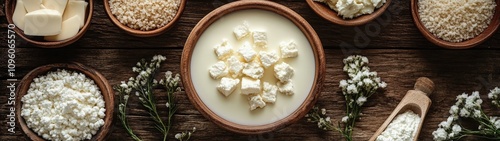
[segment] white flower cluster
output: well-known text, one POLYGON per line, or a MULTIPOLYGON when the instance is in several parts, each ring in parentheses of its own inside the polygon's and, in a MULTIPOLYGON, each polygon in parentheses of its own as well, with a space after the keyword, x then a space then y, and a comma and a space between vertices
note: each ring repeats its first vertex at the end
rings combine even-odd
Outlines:
POLYGON ((493 104, 498 107, 500 108, 500 88, 496 87, 493 89, 492 89, 488 95, 488 98, 492 100, 492 104, 493 104))
POLYGON ((305 118, 306 117, 308 122, 317 122, 318 129, 319 128, 323 130, 332 130, 332 122, 330 117, 326 115, 327 110, 323 108, 321 109, 320 109, 316 106, 314 106, 311 112, 307 114, 306 114, 305 118))
POLYGON ((192 131, 188 131, 180 133, 175 134, 174 138, 175 136, 175 140, 176 139, 180 141, 188 141, 190 138, 192 134, 192 133, 196 132, 196 127, 193 127, 192 131))
POLYGON ((493 133, 497 136, 495 132, 489 132, 492 131, 498 131, 500 128, 500 120, 496 117, 487 116, 482 110, 481 105, 483 102, 480 97, 479 92, 475 91, 470 95, 464 93, 456 97, 456 103, 451 107, 449 111, 450 115, 447 120, 442 122, 438 125, 438 129, 432 133, 435 141, 457 140, 463 137, 472 132, 476 135, 489 136, 489 133, 493 133), (459 123, 459 118, 469 118, 473 119, 479 123, 478 131, 468 130, 463 128, 459 123))

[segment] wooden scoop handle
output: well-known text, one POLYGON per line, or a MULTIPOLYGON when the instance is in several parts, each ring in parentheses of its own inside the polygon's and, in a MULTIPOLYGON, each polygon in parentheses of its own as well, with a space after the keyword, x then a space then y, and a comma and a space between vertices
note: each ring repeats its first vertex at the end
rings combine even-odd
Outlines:
POLYGON ((415 90, 421 91, 427 95, 427 96, 431 96, 430 95, 434 90, 434 85, 433 81, 426 77, 421 77, 417 79, 415 84, 414 87, 415 90))

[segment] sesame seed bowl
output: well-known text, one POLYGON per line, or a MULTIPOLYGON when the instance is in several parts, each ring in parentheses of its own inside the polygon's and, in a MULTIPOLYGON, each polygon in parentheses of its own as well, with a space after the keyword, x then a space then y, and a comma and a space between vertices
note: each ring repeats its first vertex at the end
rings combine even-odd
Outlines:
POLYGON ((179 20, 184 10, 187 0, 177 0, 155 1, 150 0, 142 1, 127 2, 123 2, 123 0, 103 0, 105 9, 108 16, 113 23, 128 34, 138 37, 148 37, 157 36, 162 34, 166 32, 173 27, 175 23, 179 20), (137 7, 126 7, 128 6, 154 6, 145 9, 141 9, 137 7), (170 9, 162 11, 158 8, 165 9, 170 9), (145 17, 145 15, 153 15, 150 17, 145 17), (159 11, 164 13, 156 13, 159 11), (139 2, 145 2, 143 3, 137 3, 139 2), (127 9, 120 9, 125 8, 127 9), (133 9, 135 10, 128 10, 133 9))
MULTIPOLYGON (((201 19, 191 32, 185 44, 181 60, 181 73, 183 85, 189 99, 202 115, 222 128, 234 132, 244 134, 256 134, 278 130, 294 123, 303 118, 313 106, 319 96, 323 84, 325 68, 325 60, 321 42, 315 31, 306 20, 289 8, 271 1, 235 1, 219 7, 201 19), (217 64, 223 63, 216 55, 218 51, 214 51, 214 47, 219 46, 221 42, 233 47, 229 50, 242 50, 246 47, 260 51, 260 57, 266 56, 265 52, 280 50, 281 56, 278 62, 268 64, 267 68, 262 70, 261 77, 257 77, 242 70, 242 74, 238 76, 225 76, 219 80, 214 78, 209 69, 217 64), (293 85, 290 91, 282 82, 281 77, 277 76, 277 70, 287 64, 293 68, 293 76, 285 83, 293 85), (288 44, 291 40, 295 42, 298 55, 294 57, 284 57, 285 51, 280 47, 282 42, 288 44), (274 100, 266 100, 267 106, 261 98, 259 107, 254 105, 267 90, 275 96, 274 100), (233 90, 224 91, 221 87, 226 79, 238 84, 230 84, 233 90), (250 42, 257 46, 262 40, 266 40, 267 47, 249 47, 250 42), (245 30, 248 36, 238 38, 239 29, 245 30), (252 86, 253 92, 247 87, 249 83, 256 84, 252 86), (275 83, 281 89, 277 92, 275 83), (263 91, 260 90, 262 81, 263 91), (265 37, 255 35, 265 35, 265 37), (274 87, 274 93, 271 87, 274 87)), ((244 59, 249 54, 240 52, 242 58, 238 59, 235 52, 228 60, 245 61, 251 66, 260 66, 260 61, 264 65, 269 62, 262 58, 252 60, 252 57, 244 59)))
MULTIPOLYGON (((460 42, 452 42, 441 39, 436 36, 427 29, 421 19, 421 17, 419 13, 419 0, 411 0, 411 9, 413 20, 415 24, 418 29, 423 35, 425 38, 434 44, 444 48, 453 49, 464 49, 471 48, 478 45, 482 43, 492 36, 498 29, 500 24, 500 0, 496 0, 496 7, 492 18, 489 25, 484 29, 481 33, 474 37, 460 42)), ((477 19, 471 19, 473 21, 477 19)))
POLYGON ((384 13, 385 11, 389 6, 391 2, 391 0, 386 0, 386 3, 381 6, 380 8, 376 8, 373 12, 374 13, 361 15, 359 17, 355 17, 351 19, 348 18, 346 19, 339 15, 338 12, 332 9, 326 4, 314 1, 315 0, 306 0, 307 3, 311 9, 321 17, 333 23, 344 26, 356 26, 363 25, 375 19, 384 13))
MULTIPOLYGON (((66 46, 71 44, 79 40, 85 33, 90 26, 90 22, 92 18, 93 8, 93 4, 94 6, 93 0, 85 0, 88 4, 85 11, 85 14, 83 18, 84 20, 83 25, 75 35, 66 39, 62 40, 50 40, 52 41, 45 40, 43 36, 32 36, 25 34, 23 30, 17 26, 13 29, 16 33, 20 37, 25 40, 29 43, 35 46, 45 48, 57 48, 66 46)), ((9 24, 14 24, 14 22, 13 15, 14 15, 17 3, 17 0, 6 0, 5 3, 5 7, 6 17, 9 24)), ((42 25, 40 24, 45 23, 48 21, 40 21, 42 22, 35 24, 38 25, 42 25)))
POLYGON ((108 133, 112 123, 114 107, 114 94, 112 88, 104 77, 100 73, 93 69, 76 62, 68 63, 51 64, 38 67, 26 74, 17 87, 16 106, 16 115, 17 121, 23 131, 31 140, 42 141, 47 139, 49 133, 45 133, 41 135, 37 134, 46 130, 53 131, 60 127, 61 132, 54 133, 60 137, 64 135, 62 131, 71 124, 76 128, 79 123, 78 127, 88 127, 87 130, 83 128, 78 128, 74 133, 68 133, 72 130, 64 130, 68 134, 74 137, 79 137, 99 141, 104 140, 108 133), (60 88, 55 81, 47 82, 53 78, 47 79, 42 78, 49 75, 54 76, 62 76, 60 77, 53 77, 54 80, 59 79, 66 88, 70 87, 74 89, 59 89, 62 91, 53 91, 53 89, 60 88), (78 77, 73 77, 69 79, 60 80, 65 76, 79 76, 83 79, 89 81, 74 81, 73 85, 67 85, 67 82, 78 77), (77 90, 76 87, 90 89, 90 92, 79 92, 70 90, 77 90), (54 72, 64 72, 65 75, 55 75, 54 72), (85 85, 79 85, 74 83, 85 84, 85 82, 91 82, 89 86, 85 85), (98 104, 88 107, 88 103, 98 103, 98 104), (48 89, 37 88, 42 86, 52 88, 48 89), (98 112, 88 112, 93 111, 98 107, 98 112), (41 105, 33 106, 37 103, 41 103, 41 105), (80 95, 67 95, 78 93, 80 95), (68 99, 72 96, 76 97, 73 99, 68 99), (43 125, 56 125, 52 127, 43 125), (69 118, 69 115, 74 115, 74 117, 69 118), (41 94, 38 92, 50 92, 41 94), (29 121, 32 127, 28 127, 29 121), (78 119, 74 121, 69 121, 72 119, 78 119), (63 90, 69 90, 64 93, 63 90), (61 106, 65 108, 56 108, 61 106), (61 119, 52 119, 54 118, 63 118, 61 119), (39 119, 34 121, 31 119, 39 119), (64 125, 62 127, 57 125, 64 125), (39 116, 44 115, 45 117, 39 116))

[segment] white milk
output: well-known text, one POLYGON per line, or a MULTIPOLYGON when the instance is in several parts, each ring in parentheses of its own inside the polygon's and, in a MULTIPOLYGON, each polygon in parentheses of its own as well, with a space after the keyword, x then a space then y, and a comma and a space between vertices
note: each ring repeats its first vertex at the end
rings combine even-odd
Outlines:
MULTIPOLYGON (((221 117, 236 124, 257 126, 272 123, 282 119, 289 115, 297 109, 305 99, 311 90, 315 74, 315 63, 313 51, 306 37, 296 25, 285 17, 269 11, 257 9, 252 9, 248 10, 240 10, 224 16, 209 26, 201 36, 196 45, 192 55, 191 66, 191 71, 192 81, 196 91, 201 99, 208 108, 221 117), (227 39, 229 44, 233 46, 233 50, 237 51, 238 48, 242 46, 245 41, 252 42, 252 38, 250 36, 238 41, 233 33, 233 29, 238 25, 242 25, 244 21, 248 21, 250 30, 258 30, 267 32, 268 42, 268 48, 264 50, 276 50, 279 54, 279 43, 283 41, 288 41, 293 40, 297 43, 299 52, 298 57, 294 58, 281 59, 292 66, 296 70, 292 79, 294 86, 295 95, 289 96, 282 94, 278 92, 276 104, 267 103, 266 107, 251 111, 249 105, 248 96, 240 94, 241 82, 235 91, 227 97, 217 91, 216 87, 220 81, 211 78, 208 71, 209 67, 218 61, 213 48, 218 44, 222 43, 222 39, 227 39)), ((277 80, 274 76, 273 65, 266 69, 261 84, 265 81, 275 85, 277 80)), ((255 47, 257 52, 259 47, 255 47)))

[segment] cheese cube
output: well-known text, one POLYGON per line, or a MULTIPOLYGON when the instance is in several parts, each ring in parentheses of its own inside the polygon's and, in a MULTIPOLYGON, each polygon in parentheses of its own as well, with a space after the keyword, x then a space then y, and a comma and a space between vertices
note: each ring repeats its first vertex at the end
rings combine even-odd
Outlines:
POLYGON ((217 63, 213 65, 209 68, 209 72, 210 76, 214 79, 217 79, 227 75, 228 73, 228 69, 226 69, 226 64, 222 61, 218 61, 217 63))
POLYGON ((258 31, 254 31, 253 33, 253 37, 254 43, 256 46, 263 47, 267 47, 267 36, 266 32, 258 31))
POLYGON ((265 103, 260 95, 255 95, 251 96, 249 101, 250 105, 250 110, 255 110, 257 108, 262 108, 266 106, 266 103, 265 103))
POLYGON ((41 8, 42 2, 42 0, 22 0, 24 4, 25 8, 28 13, 38 10, 42 9, 41 8))
POLYGON ((248 35, 249 35, 250 32, 249 27, 247 22, 244 22, 243 25, 239 25, 234 28, 233 32, 234 34, 238 41, 239 40, 240 40, 248 35))
POLYGON ((260 80, 259 79, 255 80, 250 79, 252 78, 243 77, 241 81, 241 94, 247 95, 252 94, 257 94, 261 92, 260 80))
POLYGON ((279 92, 286 95, 294 95, 294 90, 293 92, 294 85, 293 87, 293 83, 291 80, 287 82, 282 83, 284 82, 278 82, 277 84, 279 92))
POLYGON ((281 42, 280 45, 281 57, 283 58, 287 58, 296 57, 298 56, 298 52, 297 45, 293 40, 289 42, 281 42))
POLYGON ((24 18, 27 13, 27 11, 25 9, 24 2, 21 0, 17 0, 16 5, 12 18, 14 23, 19 29, 24 30, 24 27, 25 23, 24 18))
POLYGON ((241 74, 242 69, 245 67, 245 63, 241 62, 239 58, 238 60, 238 57, 234 56, 232 56, 228 58, 227 63, 229 68, 229 72, 232 76, 233 77, 239 77, 241 74))
POLYGON ((259 62, 255 61, 252 62, 246 65, 244 69, 243 68, 242 73, 250 77, 255 79, 259 79, 262 78, 263 74, 264 74, 264 70, 261 66, 259 62))
POLYGON ((275 77, 281 81, 279 82, 285 82, 290 81, 290 80, 294 73, 294 69, 288 64, 284 62, 274 65, 275 77))
POLYGON ((253 60, 257 53, 256 52, 253 48, 251 44, 249 42, 245 42, 242 46, 242 47, 239 48, 238 51, 245 60, 247 62, 249 62, 253 60))
POLYGON ((232 53, 232 47, 233 46, 229 45, 227 40, 223 40, 223 42, 219 45, 217 45, 214 49, 215 52, 219 60, 223 60, 230 56, 232 53))
POLYGON ((78 15, 76 15, 71 18, 63 22, 62 25, 61 33, 53 36, 45 36, 44 39, 48 41, 58 41, 68 39, 74 36, 78 33, 79 29, 79 25, 81 18, 80 19, 78 15))
POLYGON ((82 28, 85 22, 85 18, 86 11, 88 4, 87 2, 83 1, 78 1, 70 0, 67 5, 67 7, 64 11, 63 17, 63 21, 64 21, 76 15, 78 15, 81 19, 80 25, 79 28, 82 28))
POLYGON ((267 68, 277 62, 280 58, 277 52, 275 51, 265 52, 267 51, 261 51, 259 52, 260 60, 261 62, 265 69, 266 68, 267 68))
POLYGON ((41 9, 31 12, 27 13, 25 16, 25 23, 24 32, 26 35, 39 36, 45 36, 56 35, 60 33, 61 32, 62 22, 62 15, 58 11, 49 9, 41 9))
POLYGON ((217 87, 218 91, 223 94, 223 95, 228 96, 233 92, 238 84, 239 84, 240 80, 238 79, 234 79, 226 77, 223 77, 220 82, 218 86, 217 87))
POLYGON ((263 100, 263 101, 271 103, 275 103, 276 99, 276 94, 278 89, 277 86, 271 84, 267 82, 263 82, 263 92, 261 96, 263 100))
POLYGON ((44 6, 48 9, 56 10, 62 14, 64 13, 66 6, 68 2, 68 0, 43 0, 42 2, 43 6, 44 6))

